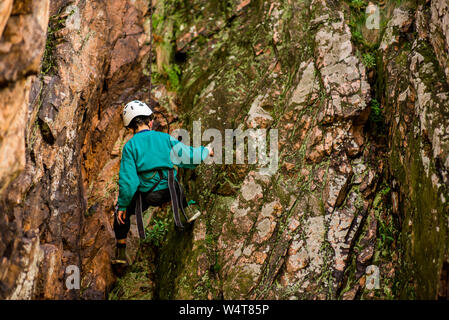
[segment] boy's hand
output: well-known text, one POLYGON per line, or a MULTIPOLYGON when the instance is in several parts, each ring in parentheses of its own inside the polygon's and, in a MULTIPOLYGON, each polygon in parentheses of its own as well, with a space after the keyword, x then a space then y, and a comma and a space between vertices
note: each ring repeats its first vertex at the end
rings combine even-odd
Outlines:
POLYGON ((209 145, 206 146, 206 147, 209 151, 209 156, 212 156, 210 157, 214 156, 214 152, 211 146, 209 145))
POLYGON ((126 223, 124 221, 126 217, 126 211, 119 211, 117 217, 117 218, 119 222, 119 223, 124 224, 126 223))

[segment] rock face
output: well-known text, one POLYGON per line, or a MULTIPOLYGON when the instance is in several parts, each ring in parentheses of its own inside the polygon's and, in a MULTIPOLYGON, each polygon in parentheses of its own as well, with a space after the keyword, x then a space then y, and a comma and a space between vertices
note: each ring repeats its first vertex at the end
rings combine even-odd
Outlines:
MULTIPOLYGON (((187 266, 178 274, 161 280, 161 285, 175 287, 170 293, 162 292, 162 298, 188 298, 261 299, 336 298, 341 290, 355 236, 362 228, 362 223, 372 207, 372 194, 376 189, 379 169, 370 165, 371 147, 362 130, 369 112, 370 92, 365 66, 354 53, 350 30, 339 7, 330 7, 319 0, 308 3, 256 2, 240 12, 236 6, 232 23, 207 39, 207 45, 192 44, 192 61, 187 61, 184 73, 187 84, 183 98, 188 102, 193 98, 192 117, 201 119, 205 128, 234 129, 242 122, 247 129, 278 128, 280 167, 271 174, 262 174, 258 165, 246 165, 236 175, 231 167, 202 167, 199 171, 196 187, 205 209, 204 223, 196 223, 192 234, 205 233, 204 239, 196 240, 190 253, 175 263, 187 266), (261 110, 269 116, 255 118, 252 114, 256 107, 261 110), (214 187, 228 184, 232 177, 230 192, 214 187), (201 58, 209 62, 210 68, 202 68, 201 58)), ((165 256, 159 260, 160 268, 166 271, 172 261, 165 256)), ((203 34, 212 33, 206 29, 203 34)))
POLYGON ((144 29, 145 16, 148 10, 146 1, 87 2, 83 1, 40 1, 14 1, 10 17, 7 21, 2 38, 1 73, 2 94, 1 157, 2 205, 0 252, 2 256, 0 269, 1 297, 6 298, 104 298, 108 288, 115 279, 109 264, 113 243, 113 233, 111 227, 111 213, 116 194, 116 183, 119 161, 119 152, 110 152, 126 138, 121 130, 120 107, 127 99, 138 98, 145 99, 144 89, 146 80, 142 72, 149 48, 147 44, 148 36, 144 29), (69 265, 77 266, 81 273, 83 294, 78 290, 68 290, 65 284, 66 270, 69 265), (34 76, 38 73, 42 56, 42 68, 38 77, 34 76))
MULTIPOLYGON (((96 299, 109 298, 265 299, 447 298, 448 286, 449 180, 448 117, 449 83, 449 8, 447 1, 403 2, 387 1, 384 8, 385 29, 370 36, 371 45, 359 40, 354 16, 361 13, 344 1, 154 1, 153 22, 149 20, 148 1, 131 0, 109 1, 3 1, 0 7, 0 113, 0 209, 0 297, 12 299, 96 299), (111 215, 116 197, 121 148, 130 136, 121 126, 120 107, 131 99, 149 100, 148 79, 150 24, 153 29, 152 80, 157 84, 152 93, 168 116, 171 128, 193 128, 193 121, 201 121, 202 129, 214 128, 224 140, 229 129, 247 130, 250 140, 265 129, 270 140, 267 151, 278 150, 278 164, 262 157, 258 163, 202 165, 194 171, 180 171, 189 196, 198 202, 204 215, 183 232, 175 232, 169 206, 153 211, 153 229, 167 225, 162 240, 150 229, 150 241, 139 245, 134 232, 128 240, 135 263, 130 272, 117 280, 109 265, 114 246, 111 215), (69 289, 65 283, 72 265, 80 270, 81 290, 69 289), (369 56, 378 56, 371 64, 369 56)), ((216 155, 236 161, 240 154, 216 151, 216 155)))
POLYGON ((27 118, 28 103, 31 83, 33 79, 32 75, 38 72, 42 55, 44 50, 47 25, 49 1, 29 1, 25 4, 19 5, 10 1, 3 1, 0 8, 0 33, 1 41, 0 48, 1 52, 0 69, 0 84, 2 89, 1 98, 1 136, 2 142, 0 146, 1 154, 0 184, 2 191, 23 169, 25 165, 25 141, 24 137, 27 118))
MULTIPOLYGON (((48 20, 49 1, 4 1, 0 7, 0 98, 1 109, 0 126, 0 192, 4 193, 6 188, 23 170, 26 164, 25 143, 25 138, 28 119, 29 101, 31 86, 39 70, 40 60, 44 51, 46 32, 48 20)), ((1 238, 0 252, 2 252, 1 269, 0 277, 2 297, 9 296, 13 298, 31 298, 33 294, 33 288, 38 275, 39 265, 43 257, 39 241, 39 235, 30 230, 24 230, 22 217, 14 221, 14 211, 6 209, 2 204, 2 214, 0 218, 1 238)))
POLYGON ((402 226, 401 235, 403 239, 406 265, 416 281, 413 288, 417 298, 447 298, 447 293, 439 293, 447 290, 439 278, 446 273, 448 245, 447 239, 449 223, 447 214, 449 208, 447 202, 449 180, 448 127, 447 111, 449 99, 449 88, 446 75, 448 64, 446 57, 448 45, 447 38, 447 4, 443 1, 434 1, 429 6, 420 5, 415 13, 409 9, 395 9, 394 16, 403 17, 392 21, 387 27, 394 36, 387 44, 382 53, 384 80, 386 114, 388 118, 390 139, 389 144, 389 171, 393 186, 399 192, 402 226), (415 17, 417 33, 415 38, 406 40, 404 36, 413 26, 415 17), (440 29, 441 33, 436 31, 442 24, 446 26, 440 29))

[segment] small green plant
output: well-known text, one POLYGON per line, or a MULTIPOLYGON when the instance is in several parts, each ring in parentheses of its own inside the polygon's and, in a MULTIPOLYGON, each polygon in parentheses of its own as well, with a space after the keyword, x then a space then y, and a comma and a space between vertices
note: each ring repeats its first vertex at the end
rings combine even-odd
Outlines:
POLYGON ((145 230, 146 237, 142 242, 146 244, 151 244, 157 247, 161 245, 164 238, 168 230, 168 223, 162 220, 155 220, 153 225, 151 227, 147 227, 145 230))
POLYGON ((378 123, 383 121, 383 116, 380 103, 375 99, 374 98, 371 102, 371 112, 370 117, 373 122, 378 123))
POLYGON ((206 240, 205 238, 207 244, 209 245, 213 245, 215 241, 214 236, 210 234, 207 234, 206 236, 206 240))
POLYGON ((360 10, 359 11, 367 6, 367 3, 365 1, 361 0, 351 0, 350 4, 349 4, 351 8, 358 10, 360 10))
POLYGON ((389 186, 385 186, 380 192, 381 194, 385 196, 386 195, 391 191, 391 188, 389 186))
POLYGON ((222 267, 221 266, 218 262, 216 262, 213 267, 214 272, 218 274, 220 271, 222 267))
POLYGON ((143 271, 135 271, 127 273, 123 278, 118 278, 114 288, 109 294, 108 299, 111 300, 149 300, 153 299, 153 285, 148 276, 147 272, 143 271))
POLYGON ((368 69, 372 69, 376 67, 376 59, 374 54, 370 53, 366 53, 362 55, 362 59, 364 64, 368 69))
POLYGON ((354 30, 352 33, 353 38, 356 42, 363 43, 364 39, 364 38, 361 32, 357 30, 354 30))
POLYGON ((164 20, 164 16, 162 15, 160 15, 154 14, 152 18, 152 30, 155 31, 156 31, 158 27, 164 20))
POLYGON ((375 212, 376 218, 378 221, 378 228, 379 234, 377 246, 377 255, 381 254, 380 255, 384 257, 388 257, 390 253, 391 246, 395 241, 396 230, 392 216, 385 214, 385 210, 383 201, 389 193, 390 193, 391 189, 388 185, 384 185, 374 200, 373 205, 375 212))
POLYGON ((156 71, 157 70, 152 70, 151 75, 152 79, 152 83, 155 84, 159 84, 163 83, 164 76, 156 71))
POLYGON ((171 88, 177 91, 179 89, 180 85, 180 77, 181 71, 179 67, 177 65, 173 64, 174 65, 164 65, 164 70, 166 73, 168 77, 169 84, 171 88))
POLYGON ((58 31, 65 27, 65 23, 66 19, 76 12, 73 10, 67 14, 69 15, 63 16, 61 12, 52 16, 49 19, 45 49, 42 60, 41 73, 44 75, 48 74, 54 68, 56 64, 54 60, 54 51, 56 47, 58 40, 56 35, 58 31))

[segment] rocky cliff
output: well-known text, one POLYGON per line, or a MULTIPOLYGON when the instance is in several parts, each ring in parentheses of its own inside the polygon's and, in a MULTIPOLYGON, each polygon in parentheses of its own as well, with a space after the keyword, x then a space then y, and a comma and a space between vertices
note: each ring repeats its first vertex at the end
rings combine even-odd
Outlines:
MULTIPOLYGON (((71 0, 8 0, 0 4, 0 210, 0 297, 11 299, 137 299, 322 299, 449 298, 449 250, 448 246, 449 124, 449 3, 444 0, 420 1, 340 1, 308 0, 152 1, 152 18, 148 0, 97 1, 71 0), (146 213, 148 239, 140 244, 134 231, 128 241, 134 264, 118 279, 109 265, 114 247, 111 215, 118 190, 117 183, 121 149, 131 135, 121 125, 121 107, 130 100, 158 101, 153 106, 167 117, 158 119, 162 130, 193 129, 194 121, 201 121, 202 129, 214 128, 225 138, 228 129, 277 131, 279 137, 268 136, 267 150, 279 150, 279 162, 274 170, 263 170, 269 163, 205 164, 192 171, 179 172, 190 197, 199 203, 203 216, 183 232, 175 231, 169 205, 146 213), (80 268, 81 288, 69 290, 65 282, 71 265, 80 268), (369 28, 370 8, 380 14, 378 27, 369 28)), ((237 155, 215 152, 225 158, 237 155)))

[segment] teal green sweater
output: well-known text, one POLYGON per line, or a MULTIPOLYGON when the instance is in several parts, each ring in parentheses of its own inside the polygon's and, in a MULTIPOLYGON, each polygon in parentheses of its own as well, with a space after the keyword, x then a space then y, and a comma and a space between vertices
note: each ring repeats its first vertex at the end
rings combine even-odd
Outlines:
POLYGON ((154 191, 160 190, 168 188, 167 178, 168 172, 168 168, 173 168, 174 164, 182 168, 188 168, 193 169, 200 163, 205 160, 210 151, 204 147, 195 148, 187 146, 168 134, 155 131, 145 130, 137 133, 127 142, 123 148, 119 176, 119 191, 118 204, 119 210, 124 210, 129 206, 136 191, 147 192, 160 178, 154 169, 164 168, 163 172, 164 178, 157 186, 154 191))

